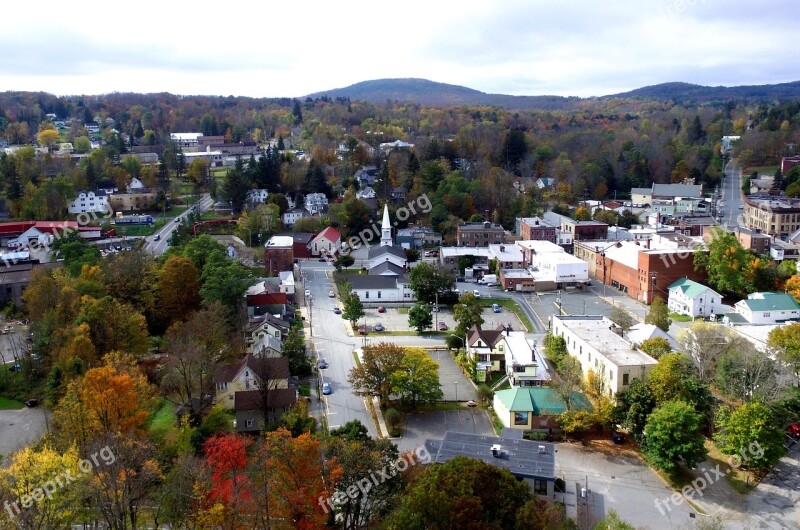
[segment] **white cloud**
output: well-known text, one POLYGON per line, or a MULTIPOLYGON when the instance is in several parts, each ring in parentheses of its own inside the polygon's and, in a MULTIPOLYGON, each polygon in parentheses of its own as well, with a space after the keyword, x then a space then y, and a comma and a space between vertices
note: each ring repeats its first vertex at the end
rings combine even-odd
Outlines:
POLYGON ((4 20, 12 21, 0 36, 0 90, 44 90, 62 94, 130 91, 263 96, 297 96, 380 77, 421 77, 496 93, 519 94, 600 95, 666 81, 684 81, 705 84, 748 84, 791 81, 800 69, 800 59, 790 44, 795 40, 791 26, 780 22, 799 18, 800 4, 777 0, 733 3, 720 0, 620 1, 615 2, 539 0, 453 1, 407 0, 402 3, 311 0, 297 4, 243 1, 227 4, 182 4, 149 0, 112 6, 92 0, 65 9, 64 4, 46 0, 35 5, 16 2, 4 7, 4 20))

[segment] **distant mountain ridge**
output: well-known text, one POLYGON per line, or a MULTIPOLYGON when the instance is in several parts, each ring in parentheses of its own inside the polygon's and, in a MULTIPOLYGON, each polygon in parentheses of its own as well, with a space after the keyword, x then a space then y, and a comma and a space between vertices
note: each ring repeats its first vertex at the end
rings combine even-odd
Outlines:
POLYGON ((360 82, 346 87, 317 92, 303 97, 319 98, 326 96, 332 98, 347 98, 378 103, 388 101, 410 102, 423 105, 438 106, 485 105, 524 110, 528 109, 561 110, 572 108, 575 104, 583 101, 617 99, 635 99, 670 100, 679 105, 720 104, 730 100, 747 103, 800 100, 800 81, 766 85, 722 86, 712 87, 680 82, 671 82, 648 86, 622 93, 592 98, 553 96, 516 96, 486 93, 466 87, 416 78, 389 78, 360 82))

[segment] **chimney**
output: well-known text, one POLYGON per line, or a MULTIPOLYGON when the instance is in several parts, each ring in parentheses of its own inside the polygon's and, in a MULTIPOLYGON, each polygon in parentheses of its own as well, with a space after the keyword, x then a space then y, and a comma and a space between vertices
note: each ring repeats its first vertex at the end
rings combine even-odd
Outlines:
POLYGON ((646 249, 650 249, 650 239, 647 239, 645 242, 645 247, 646 249))
POLYGON ((534 222, 534 224, 538 226, 539 225, 539 221, 537 218, 534 222))
POLYGON ((484 228, 489 229, 487 228, 491 228, 492 224, 491 222, 487 221, 485 222, 484 223, 484 228))
POLYGON ((500 248, 500 252, 505 252, 505 247, 506 246, 502 245, 498 248, 500 248))

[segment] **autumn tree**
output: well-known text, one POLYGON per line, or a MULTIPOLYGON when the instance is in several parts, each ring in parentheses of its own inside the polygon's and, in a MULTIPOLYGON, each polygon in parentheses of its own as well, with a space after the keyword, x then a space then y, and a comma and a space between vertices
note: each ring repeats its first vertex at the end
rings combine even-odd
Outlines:
POLYGON ((323 527, 329 517, 319 501, 331 498, 344 471, 334 457, 326 459, 321 456, 320 442, 314 439, 308 434, 302 434, 294 439, 285 428, 276 431, 267 433, 263 447, 258 451, 256 459, 258 465, 254 481, 254 489, 259 493, 260 503, 259 519, 267 522, 268 527, 291 522, 291 527, 309 530, 323 527))
POLYGON ((645 340, 639 345, 640 349, 652 357, 658 360, 662 355, 672 352, 670 341, 663 337, 652 337, 645 340))
POLYGON ((403 402, 409 402, 414 409, 419 404, 431 404, 441 399, 443 394, 439 380, 439 366, 437 362, 431 359, 427 352, 420 348, 406 348, 398 367, 389 375, 389 381, 393 393, 399 396, 403 402))
POLYGON ((415 530, 429 528, 515 528, 519 510, 531 497, 529 484, 519 481, 507 470, 478 460, 458 456, 442 464, 427 467, 406 492, 399 507, 388 517, 388 527, 415 530))
POLYGON ((199 272, 190 259, 180 256, 170 256, 162 267, 158 279, 158 312, 164 325, 168 326, 174 322, 185 319, 200 307, 200 291, 199 272))
POLYGON ((56 130, 52 129, 44 129, 37 134, 37 141, 41 147, 52 148, 56 145, 55 144, 59 142, 60 138, 60 134, 56 130))
POLYGON ((623 308, 619 306, 615 306, 612 310, 609 319, 622 329, 623 333, 627 333, 636 322, 632 316, 623 308))
POLYGON ((80 504, 85 479, 79 471, 80 459, 77 448, 73 445, 63 452, 58 451, 46 443, 40 448, 27 447, 10 455, 6 466, 0 468, 0 500, 5 503, 6 509, 0 512, 0 524, 4 528, 34 529, 67 528, 74 522, 77 508, 80 504), (74 480, 64 480, 64 475, 77 478, 74 480), (36 492, 40 488, 44 491, 44 496, 36 492))
POLYGON ((99 356, 114 350, 126 351, 136 355, 146 354, 149 345, 147 327, 145 318, 131 306, 121 303, 117 299, 110 296, 106 296, 100 299, 85 299, 78 318, 78 322, 84 322, 89 325, 91 332, 91 338, 99 356))
POLYGON ((189 165, 186 174, 187 178, 196 185, 202 185, 206 180, 208 175, 209 163, 201 157, 195 157, 189 165))
POLYGON ((436 294, 450 290, 455 284, 455 276, 450 272, 434 264, 423 262, 411 269, 409 286, 416 296, 416 299, 421 303, 432 303, 436 301, 436 294))
POLYGON ((210 487, 207 494, 210 505, 208 509, 212 518, 217 517, 216 521, 205 519, 208 521, 234 528, 243 523, 246 516, 251 515, 255 508, 251 480, 247 473, 248 463, 247 448, 252 444, 251 440, 235 434, 228 434, 213 437, 206 441, 204 448, 206 464, 210 471, 210 487))
POLYGON ((404 353, 403 348, 391 343, 382 342, 377 345, 366 346, 363 350, 361 363, 352 368, 348 376, 348 381, 356 393, 369 396, 379 396, 382 402, 386 402, 392 390, 391 375, 400 368, 404 353))
POLYGON ((749 291, 749 286, 745 272, 749 267, 754 255, 745 249, 732 233, 715 228, 711 233, 712 240, 708 245, 708 252, 694 252, 694 266, 695 270, 706 272, 709 285, 716 290, 725 293, 731 293, 741 297, 746 296, 749 291))
POLYGON ((768 336, 768 345, 775 353, 778 360, 789 367, 800 385, 800 323, 793 323, 786 325, 777 327, 771 331, 768 336))
POLYGON ((215 374, 217 365, 225 360, 232 354, 230 337, 225 308, 216 302, 191 315, 187 321, 176 321, 167 331, 165 336, 167 357, 161 382, 162 392, 174 403, 182 405, 188 402, 193 422, 198 422, 206 407, 210 405, 210 398, 215 392, 215 374))

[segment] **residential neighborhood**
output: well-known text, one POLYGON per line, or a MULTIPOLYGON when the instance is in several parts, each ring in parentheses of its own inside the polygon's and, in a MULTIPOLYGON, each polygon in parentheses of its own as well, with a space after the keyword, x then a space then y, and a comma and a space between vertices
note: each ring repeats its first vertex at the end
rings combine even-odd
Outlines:
POLYGON ((28 92, 0 93, 0 479, 0 528, 186 529, 195 528, 622 528, 800 528, 800 182, 800 108, 795 101, 736 98, 677 104, 670 98, 580 98, 547 108, 488 104, 403 103, 387 96, 380 101, 319 94, 294 99, 116 93, 89 98, 28 92))

